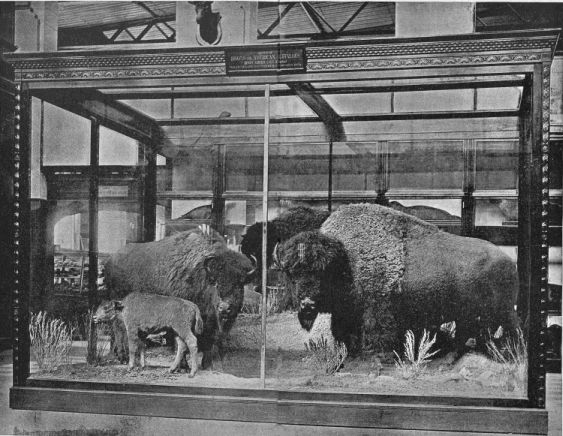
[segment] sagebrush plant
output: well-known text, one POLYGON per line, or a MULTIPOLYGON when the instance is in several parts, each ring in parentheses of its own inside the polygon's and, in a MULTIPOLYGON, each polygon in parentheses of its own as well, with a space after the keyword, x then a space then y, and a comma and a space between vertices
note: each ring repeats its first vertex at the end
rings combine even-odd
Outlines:
POLYGON ((320 369, 325 374, 330 375, 340 370, 348 354, 347 346, 341 342, 336 342, 331 346, 326 338, 321 335, 321 337, 315 340, 313 339, 309 339, 309 343, 305 343, 305 348, 309 355, 305 359, 308 365, 316 369, 320 369))
POLYGON ((436 340, 436 334, 431 338, 429 333, 425 328, 422 337, 419 342, 418 351, 416 345, 416 339, 414 333, 408 329, 405 335, 404 352, 402 359, 397 352, 393 351, 396 357, 395 366, 402 377, 407 379, 419 376, 424 372, 429 361, 439 350, 430 351, 436 340))
POLYGON ((29 328, 31 343, 31 352, 36 361, 40 371, 51 372, 62 366, 70 363, 70 353, 72 345, 73 329, 60 319, 49 317, 46 312, 41 311, 36 314, 31 314, 29 328))
POLYGON ((502 346, 499 347, 493 339, 489 339, 486 343, 487 350, 491 358, 495 361, 501 364, 505 372, 513 375, 520 388, 524 388, 527 383, 527 372, 528 352, 527 345, 522 328, 517 328, 515 335, 510 336, 504 341, 502 346))

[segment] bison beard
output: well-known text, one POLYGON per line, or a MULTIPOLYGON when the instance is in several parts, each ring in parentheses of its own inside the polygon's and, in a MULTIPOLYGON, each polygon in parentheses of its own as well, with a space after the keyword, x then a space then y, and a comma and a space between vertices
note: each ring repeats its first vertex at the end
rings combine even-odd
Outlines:
POLYGON ((279 246, 277 253, 280 265, 297 290, 297 300, 302 302, 300 320, 304 327, 308 327, 317 312, 331 312, 334 338, 352 343, 351 338, 358 336, 359 348, 364 351, 389 351, 396 347, 408 328, 418 333, 425 329, 436 331, 443 322, 456 321, 456 348, 461 351, 469 338, 477 338, 482 346, 487 329, 494 332, 500 324, 506 332, 513 332, 517 325, 514 308, 518 286, 515 264, 495 246, 485 241, 448 234, 416 218, 382 206, 362 204, 342 207, 327 219, 320 232, 302 232, 279 246))
POLYGON ((222 354, 222 342, 232 327, 241 308, 244 294, 244 284, 252 280, 253 268, 251 262, 242 255, 228 249, 222 237, 215 232, 210 235, 205 235, 199 230, 177 233, 160 241, 128 245, 106 264, 106 278, 110 298, 119 299, 132 292, 153 293, 177 297, 191 301, 199 307, 204 323, 203 333, 198 339, 198 347, 204 354, 202 365, 205 368, 211 365, 213 356, 217 350, 222 354))

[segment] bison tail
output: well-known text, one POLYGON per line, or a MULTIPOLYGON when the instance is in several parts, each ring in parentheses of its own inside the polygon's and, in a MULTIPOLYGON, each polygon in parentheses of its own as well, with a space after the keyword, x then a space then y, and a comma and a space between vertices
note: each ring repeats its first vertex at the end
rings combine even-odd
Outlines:
POLYGON ((203 330, 203 321, 199 311, 196 314, 196 318, 194 328, 194 334, 197 335, 198 335, 202 334, 203 330))

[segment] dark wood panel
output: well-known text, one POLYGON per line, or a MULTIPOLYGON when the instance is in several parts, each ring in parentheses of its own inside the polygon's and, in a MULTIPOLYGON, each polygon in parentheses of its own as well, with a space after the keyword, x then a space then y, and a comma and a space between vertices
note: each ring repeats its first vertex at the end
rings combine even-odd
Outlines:
POLYGON ((442 405, 407 404, 358 403, 334 401, 302 400, 214 395, 201 395, 105 391, 17 387, 10 390, 10 407, 17 409, 22 409, 134 415, 198 419, 229 420, 289 424, 319 425, 326 426, 380 428, 438 431, 487 432, 500 432, 528 434, 547 434, 547 414, 546 410, 515 408, 448 406, 442 405))
POLYGON ((31 379, 26 382, 28 387, 40 388, 103 391, 146 393, 156 393, 176 395, 228 396, 246 398, 277 399, 290 401, 310 401, 374 403, 413 404, 460 406, 501 407, 522 408, 527 406, 528 402, 526 398, 500 398, 406 395, 330 392, 298 391, 282 391, 274 389, 256 389, 222 388, 199 386, 184 386, 104 382, 100 381, 79 381, 59 379, 31 379))

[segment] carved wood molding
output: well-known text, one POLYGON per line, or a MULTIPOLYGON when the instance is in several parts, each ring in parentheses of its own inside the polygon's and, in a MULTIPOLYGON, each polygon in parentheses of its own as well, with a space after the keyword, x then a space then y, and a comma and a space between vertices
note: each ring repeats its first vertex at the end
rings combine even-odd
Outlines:
POLYGON ((450 41, 430 41, 426 42, 422 40, 406 43, 396 43, 391 40, 374 40, 371 44, 349 45, 343 46, 307 47, 307 59, 345 58, 356 57, 408 56, 416 56, 436 54, 495 52, 505 52, 509 51, 526 52, 547 49, 553 50, 556 39, 543 37, 537 39, 527 38, 522 39, 518 38, 486 39, 470 39, 462 40, 458 39, 450 41))
POLYGON ((516 54, 482 55, 472 56, 442 56, 408 57, 400 58, 392 57, 380 59, 367 59, 333 60, 311 61, 307 62, 307 71, 339 71, 362 70, 390 69, 406 67, 434 67, 465 65, 481 65, 505 63, 525 63, 541 61, 543 55, 539 54, 520 53, 516 54))
MULTIPOLYGON (((540 31, 490 35, 472 34, 452 37, 407 39, 395 38, 353 41, 312 42, 299 44, 306 49, 306 72, 343 72, 359 70, 369 70, 507 64, 520 64, 540 62, 551 58, 557 37, 557 31, 540 31)), ((11 54, 6 57, 16 70, 16 76, 23 81, 92 80, 211 76, 227 76, 225 49, 203 51, 178 48, 166 49, 146 49, 137 51, 64 52, 49 53, 11 54)))

